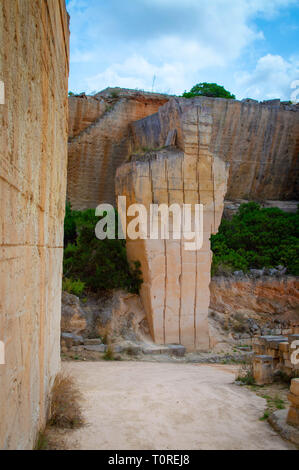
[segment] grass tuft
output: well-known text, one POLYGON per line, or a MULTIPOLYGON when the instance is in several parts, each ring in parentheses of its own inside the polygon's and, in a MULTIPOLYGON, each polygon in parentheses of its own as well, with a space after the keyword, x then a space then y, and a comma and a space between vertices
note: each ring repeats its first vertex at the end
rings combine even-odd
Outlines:
POLYGON ((61 428, 70 428, 72 429, 77 428, 83 425, 84 421, 80 404, 82 397, 73 378, 65 373, 59 373, 55 379, 52 390, 52 396, 49 414, 49 419, 48 424, 51 426, 55 426, 61 428))

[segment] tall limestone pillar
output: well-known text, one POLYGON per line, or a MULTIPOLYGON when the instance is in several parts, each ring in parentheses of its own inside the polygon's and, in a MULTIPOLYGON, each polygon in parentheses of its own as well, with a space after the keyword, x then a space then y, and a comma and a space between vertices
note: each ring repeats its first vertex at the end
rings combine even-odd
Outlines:
POLYGON ((155 342, 161 344, 180 343, 190 350, 209 350, 208 311, 210 298, 209 290, 212 255, 210 248, 210 235, 216 233, 222 217, 224 198, 227 188, 228 167, 225 162, 211 153, 209 147, 212 135, 212 118, 210 112, 199 106, 188 105, 181 113, 171 102, 167 107, 167 114, 162 117, 159 126, 155 125, 156 115, 142 120, 142 138, 149 136, 152 142, 161 146, 161 135, 164 131, 165 143, 172 144, 159 149, 134 154, 129 162, 125 163, 118 169, 116 177, 116 195, 127 197, 127 206, 131 204, 143 204, 150 214, 150 204, 166 204, 170 206, 175 203, 180 205, 191 204, 194 212, 195 204, 203 204, 203 245, 201 249, 192 251, 186 250, 186 239, 172 239, 172 229, 168 240, 158 239, 131 240, 127 237, 127 250, 130 261, 140 260, 143 277, 141 296, 144 307, 147 313, 151 334, 155 342))

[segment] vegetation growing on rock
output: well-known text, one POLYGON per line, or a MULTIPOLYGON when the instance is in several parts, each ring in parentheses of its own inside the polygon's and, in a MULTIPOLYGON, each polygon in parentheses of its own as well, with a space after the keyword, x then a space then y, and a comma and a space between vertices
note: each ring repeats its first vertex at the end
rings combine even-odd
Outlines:
MULTIPOLYGON (((107 239, 103 240, 97 239, 95 235, 95 227, 100 218, 95 216, 95 212, 92 208, 84 211, 73 211, 67 204, 65 221, 64 256, 64 285, 68 285, 68 292, 76 294, 72 289, 73 285, 75 290, 84 283, 84 287, 92 292, 105 291, 120 288, 132 293, 138 293, 140 287, 142 282, 140 267, 140 263, 136 261, 133 266, 129 266, 126 254, 126 245, 125 240, 118 239, 112 240, 107 239)), ((118 218, 116 213, 116 228, 118 218)))
POLYGON ((237 214, 230 220, 223 219, 218 233, 211 236, 211 246, 213 254, 212 274, 217 274, 219 271, 224 270, 231 272, 235 270, 241 270, 245 272, 252 268, 271 268, 281 265, 286 266, 289 274, 299 275, 299 210, 294 214, 284 212, 277 208, 261 208, 260 205, 254 202, 241 205, 237 214))

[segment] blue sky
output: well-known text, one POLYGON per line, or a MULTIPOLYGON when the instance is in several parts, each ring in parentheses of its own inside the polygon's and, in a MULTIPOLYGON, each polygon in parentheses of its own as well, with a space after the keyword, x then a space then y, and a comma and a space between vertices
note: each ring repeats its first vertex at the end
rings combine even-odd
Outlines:
POLYGON ((235 94, 239 100, 248 97, 260 100, 275 98, 289 100, 292 92, 291 83, 299 78, 299 0, 67 0, 67 8, 71 18, 71 56, 69 89, 74 92, 95 92, 110 86, 118 86, 179 95, 199 82, 217 82, 235 94))

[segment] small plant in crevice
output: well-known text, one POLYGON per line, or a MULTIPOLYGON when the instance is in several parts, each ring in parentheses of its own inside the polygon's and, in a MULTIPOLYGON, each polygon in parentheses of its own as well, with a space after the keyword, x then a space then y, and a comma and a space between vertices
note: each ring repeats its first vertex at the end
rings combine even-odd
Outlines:
POLYGON ((115 359, 113 348, 110 346, 108 346, 107 350, 103 356, 103 359, 107 361, 114 361, 115 359))
POLYGON ((34 450, 40 451, 43 450, 48 450, 49 446, 49 442, 46 432, 39 431, 34 448, 34 450))
POLYGON ((270 415, 270 411, 268 410, 266 410, 263 415, 263 416, 259 418, 260 421, 264 421, 268 419, 270 415))
POLYGON ((255 385, 255 382, 253 372, 253 366, 252 361, 246 361, 241 365, 239 369, 235 380, 238 382, 242 383, 244 385, 255 385))

